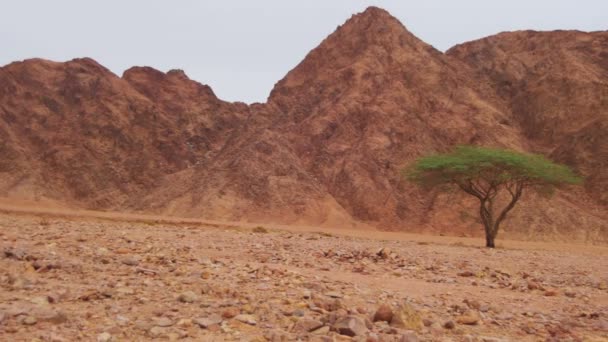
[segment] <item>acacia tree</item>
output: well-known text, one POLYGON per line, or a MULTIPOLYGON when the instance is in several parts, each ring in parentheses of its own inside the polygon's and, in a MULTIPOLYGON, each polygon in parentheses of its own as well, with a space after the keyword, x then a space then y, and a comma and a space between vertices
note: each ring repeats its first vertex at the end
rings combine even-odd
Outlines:
POLYGON ((405 175, 408 179, 428 188, 455 186, 466 193, 477 198, 480 202, 479 211, 480 218, 485 230, 486 247, 495 248, 495 241, 500 225, 523 194, 524 189, 530 188, 549 195, 557 187, 568 184, 580 184, 583 180, 575 175, 568 167, 554 163, 541 155, 520 153, 511 150, 471 146, 458 146, 453 152, 442 154, 435 154, 419 158, 411 167, 405 170, 405 175), (501 208, 496 208, 501 202, 505 206, 501 208))

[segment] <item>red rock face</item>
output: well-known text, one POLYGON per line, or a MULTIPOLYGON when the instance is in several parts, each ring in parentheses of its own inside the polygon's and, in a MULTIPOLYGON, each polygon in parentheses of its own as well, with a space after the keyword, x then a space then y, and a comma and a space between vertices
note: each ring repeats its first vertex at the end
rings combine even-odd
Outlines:
MULTIPOLYGON (((3 133, 1 143, 3 154, 1 169, 8 172, 8 177, 3 177, 2 188, 4 193, 20 193, 57 199, 94 208, 120 208, 133 196, 138 196, 156 186, 163 176, 193 166, 211 151, 219 149, 223 133, 230 130, 246 117, 248 110, 247 106, 227 104, 216 99, 210 90, 184 77, 171 74, 162 76, 168 81, 157 83, 157 98, 152 99, 125 80, 120 78, 90 59, 76 59, 65 63, 57 63, 41 60, 29 60, 11 64, 0 69, 0 129, 3 133), (162 101, 170 90, 183 89, 175 101, 180 105, 172 106, 162 101), (183 98, 206 94, 199 107, 183 98)), ((148 70, 150 74, 159 73, 148 70)))
POLYGON ((470 235, 481 233, 471 209, 475 204, 458 194, 426 193, 401 179, 400 170, 422 154, 449 149, 456 144, 479 144, 546 153, 589 176, 588 190, 563 193, 548 201, 529 196, 514 212, 506 226, 508 234, 563 237, 597 241, 608 239, 608 221, 604 205, 606 140, 606 88, 607 72, 605 35, 564 32, 503 34, 456 47, 444 54, 416 38, 400 22, 385 11, 373 7, 347 21, 306 56, 304 60, 276 84, 266 104, 247 105, 220 101, 209 87, 190 80, 181 70, 165 73, 146 67, 131 68, 120 78, 88 58, 59 64, 36 59, 0 67, 0 173, 0 190, 4 195, 44 197, 93 208, 128 209, 185 216, 338 226, 364 223, 387 229, 420 230, 470 235))
POLYGON ((475 70, 477 77, 490 83, 521 127, 524 134, 538 150, 574 167, 587 177, 586 188, 595 198, 604 204, 608 204, 608 174, 605 169, 608 158, 608 141, 605 137, 608 118, 608 32, 591 32, 565 31, 545 32, 523 31, 502 34, 463 44, 450 49, 447 54, 468 64, 475 70))

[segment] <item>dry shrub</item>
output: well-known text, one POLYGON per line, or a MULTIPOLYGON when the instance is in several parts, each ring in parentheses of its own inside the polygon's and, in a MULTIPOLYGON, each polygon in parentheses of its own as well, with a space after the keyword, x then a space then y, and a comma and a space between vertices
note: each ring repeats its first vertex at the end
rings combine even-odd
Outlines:
POLYGON ((268 230, 265 228, 261 226, 256 226, 258 227, 253 228, 252 232, 255 233, 268 233, 268 230))

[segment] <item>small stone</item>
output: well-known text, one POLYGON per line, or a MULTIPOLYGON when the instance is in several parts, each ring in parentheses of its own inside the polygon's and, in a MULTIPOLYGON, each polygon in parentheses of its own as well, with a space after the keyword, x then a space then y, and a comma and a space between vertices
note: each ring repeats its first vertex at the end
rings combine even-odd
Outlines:
POLYGON ((540 288, 540 285, 537 283, 533 281, 528 281, 527 284, 527 288, 530 290, 535 290, 540 288))
POLYGON ((242 308, 242 312, 243 311, 248 314, 253 314, 255 311, 253 307, 249 304, 245 304, 242 308))
POLYGON ((608 320, 600 320, 593 325, 593 329, 597 330, 598 331, 602 331, 608 333, 608 320))
POLYGON ((190 291, 186 291, 186 292, 180 294, 177 299, 181 302, 184 303, 191 303, 195 302, 198 298, 198 297, 194 292, 190 291))
POLYGON ((175 324, 179 327, 190 327, 192 325, 193 321, 190 319, 181 319, 175 324))
POLYGON ((330 331, 330 327, 328 326, 324 326, 322 327, 317 329, 311 332, 312 334, 317 335, 327 335, 330 331))
POLYGON ((168 327, 174 325, 174 322, 170 319, 166 317, 159 317, 161 318, 156 318, 154 321, 154 325, 158 327, 168 327))
POLYGON ((131 295, 135 294, 135 290, 129 287, 120 287, 116 289, 116 293, 117 293, 125 295, 131 295))
POLYGON ((193 323, 204 329, 208 329, 210 327, 214 325, 218 325, 222 323, 222 318, 218 315, 213 315, 208 317, 202 318, 196 318, 192 320, 193 323))
POLYGON ((35 297, 30 300, 33 304, 44 306, 49 304, 49 301, 47 296, 37 296, 39 297, 35 297))
POLYGON ((569 288, 564 291, 564 295, 570 298, 575 298, 577 295, 577 293, 571 289, 570 290, 569 288))
POLYGON ((388 322, 390 323, 393 317, 393 311, 389 304, 382 304, 377 310, 374 315, 373 318, 373 322, 383 321, 388 322))
POLYGON ((131 320, 127 317, 121 315, 117 315, 116 319, 118 326, 122 326, 123 327, 128 325, 130 321, 131 320))
POLYGON ((23 324, 28 325, 34 325, 39 321, 33 316, 28 316, 23 320, 23 324))
POLYGON ((401 342, 418 342, 418 338, 416 333, 413 331, 406 331, 400 338, 398 341, 401 342))
POLYGON ((464 271, 459 273, 458 272, 458 276, 465 277, 471 277, 475 276, 475 273, 474 273, 470 271, 464 271))
POLYGON ((45 311, 40 311, 36 313, 38 320, 48 322, 54 324, 62 324, 68 321, 67 315, 63 312, 62 311, 50 310, 43 310, 45 311))
POLYGON ((455 325, 454 321, 450 320, 448 321, 446 321, 443 325, 444 328, 450 330, 455 328, 455 325))
POLYGON ((107 332, 103 332, 97 336, 97 342, 109 342, 113 340, 113 339, 112 335, 107 332))
POLYGON ((343 296, 342 294, 338 292, 332 291, 333 292, 328 292, 324 294, 327 296, 333 298, 343 298, 343 296))
POLYGON ((152 327, 149 331, 150 336, 155 338, 159 337, 163 334, 165 333, 166 329, 161 327, 155 326, 156 327, 152 327))
POLYGON ((548 289, 544 292, 544 296, 553 297, 558 295, 558 290, 554 289, 548 289))
POLYGON ((482 342, 509 342, 509 340, 494 337, 490 337, 482 336, 480 338, 482 342))
POLYGON ((391 326, 404 329, 413 330, 418 330, 422 328, 423 324, 422 319, 420 315, 410 304, 404 304, 399 307, 393 312, 393 317, 390 323, 391 326))
POLYGON ((139 264, 139 260, 137 258, 133 257, 127 257, 123 259, 122 258, 122 263, 129 266, 136 266, 139 264))
POLYGON ((240 314, 236 316, 235 315, 234 319, 240 322, 251 325, 256 325, 257 323, 257 322, 254 316, 246 314, 240 314))
POLYGON ((236 316, 240 313, 239 310, 233 307, 229 307, 231 308, 228 308, 223 311, 221 316, 226 319, 230 319, 236 316))
POLYGON ((349 337, 359 336, 365 334, 368 330, 366 323, 360 318, 356 316, 347 316, 341 318, 337 320, 333 326, 333 329, 342 335, 351 336, 349 337))
POLYGON ((322 298, 316 298, 313 300, 315 305, 316 306, 323 309, 324 310, 332 312, 340 309, 344 306, 342 302, 338 299, 322 298))
POLYGON ((146 331, 150 330, 152 328, 153 324, 147 321, 143 320, 138 320, 134 322, 135 327, 141 330, 146 331))
POLYGON ((474 300, 465 299, 464 302, 465 303, 470 307, 468 308, 479 310, 479 309, 481 306, 481 305, 478 301, 474 300))
POLYGON ((475 311, 472 310, 468 311, 457 319, 457 323, 467 325, 475 325, 479 323, 480 319, 479 314, 475 311))
POLYGON ((323 323, 317 320, 305 318, 303 318, 298 320, 294 326, 294 331, 300 333, 310 332, 316 330, 320 328, 324 325, 323 323))
POLYGON ((390 254, 391 254, 391 250, 387 248, 382 248, 376 252, 376 254, 377 256, 383 259, 385 259, 389 258, 390 254))
POLYGON ((261 233, 263 234, 268 233, 268 230, 265 228, 261 226, 258 226, 254 228, 253 227, 252 232, 257 233, 261 233))
POLYGON ((50 338, 50 342, 67 342, 69 341, 65 338, 61 336, 54 333, 51 333, 50 338))

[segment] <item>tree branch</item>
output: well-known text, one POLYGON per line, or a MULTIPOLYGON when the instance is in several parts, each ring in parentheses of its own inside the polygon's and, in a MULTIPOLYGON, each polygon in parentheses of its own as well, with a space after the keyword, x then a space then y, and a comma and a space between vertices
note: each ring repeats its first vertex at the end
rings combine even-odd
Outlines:
POLYGON ((502 211, 495 221, 492 233, 495 234, 497 233, 500 223, 505 219, 508 213, 515 205, 521 196, 523 191, 524 186, 524 182, 517 182, 515 185, 515 189, 513 189, 509 186, 507 188, 512 197, 509 203, 502 211))

